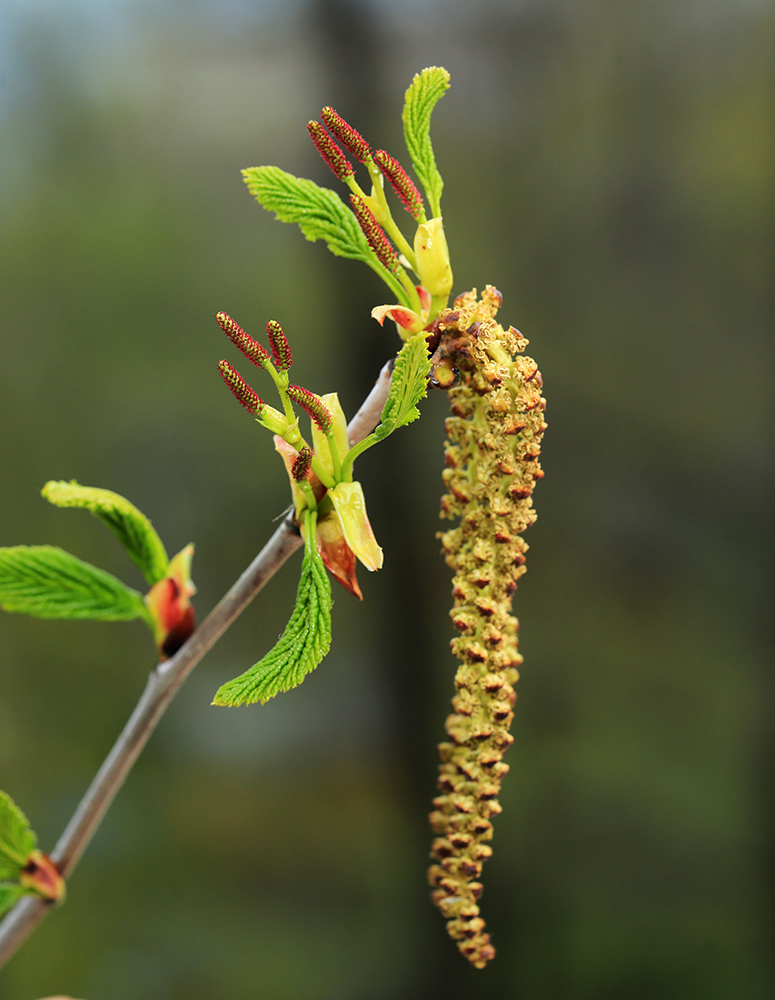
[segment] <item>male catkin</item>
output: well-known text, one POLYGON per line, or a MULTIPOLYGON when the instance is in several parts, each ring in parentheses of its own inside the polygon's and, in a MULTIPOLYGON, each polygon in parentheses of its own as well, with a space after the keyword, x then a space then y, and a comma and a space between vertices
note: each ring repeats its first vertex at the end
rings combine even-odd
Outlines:
POLYGON ((522 354, 528 342, 514 327, 505 328, 494 319, 503 297, 489 285, 479 300, 475 289, 455 299, 454 308, 442 313, 434 326, 433 379, 442 386, 457 382, 449 391, 452 415, 447 419, 446 466, 443 477, 447 492, 442 499, 442 517, 460 520, 458 525, 440 535, 447 563, 454 570, 452 622, 460 634, 450 645, 461 662, 455 677, 456 693, 446 725, 449 741, 440 744, 439 790, 430 819, 435 832, 429 876, 433 899, 448 920, 448 931, 472 965, 480 969, 496 954, 479 913, 482 863, 491 856, 492 816, 502 811, 497 799, 502 778, 509 768, 502 758, 514 738, 509 734, 519 663, 517 619, 511 614, 512 596, 525 569, 526 544, 521 535, 536 519, 531 496, 535 482, 543 476, 538 460, 545 424, 541 376, 535 362, 522 354))

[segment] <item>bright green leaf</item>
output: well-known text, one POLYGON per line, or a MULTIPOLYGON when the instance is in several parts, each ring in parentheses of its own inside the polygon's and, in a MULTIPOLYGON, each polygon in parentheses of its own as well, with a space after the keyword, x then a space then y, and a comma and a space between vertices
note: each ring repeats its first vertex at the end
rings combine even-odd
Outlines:
POLYGON ((372 263, 373 256, 365 237, 352 212, 335 192, 319 186, 310 180, 297 177, 274 166, 262 166, 244 169, 242 174, 249 190, 264 208, 274 212, 280 221, 297 224, 308 241, 323 239, 333 254, 372 263))
POLYGON ((26 892, 25 888, 18 884, 0 883, 0 916, 8 910, 10 910, 26 892))
POLYGON ((24 866, 30 853, 36 848, 37 839, 25 815, 5 792, 0 791, 0 881, 8 879, 16 879, 24 866))
POLYGON ((417 174, 428 196, 432 217, 440 216, 440 199, 443 188, 443 181, 437 169, 430 137, 430 121, 433 108, 449 87, 449 72, 440 67, 429 67, 414 76, 412 83, 406 92, 403 118, 405 141, 417 174))
POLYGON ((140 618, 147 619, 147 612, 141 595, 108 573, 82 561, 57 547, 51 546, 14 546, 0 549, 0 607, 9 612, 25 613, 40 618, 89 619, 108 621, 140 618))
POLYGON ((426 333, 420 333, 407 340, 397 358, 391 380, 389 394, 382 412, 381 421, 374 433, 380 441, 396 429, 413 421, 421 416, 416 404, 427 394, 427 382, 430 369, 430 361, 426 333))
POLYGON ((167 575, 169 560, 163 543, 147 517, 125 498, 113 492, 104 489, 82 486, 76 482, 50 481, 43 487, 42 496, 58 507, 75 507, 87 509, 104 523, 116 536, 143 573, 149 584, 153 585, 167 575))
POLYGON ((331 639, 331 595, 329 579, 321 558, 315 550, 306 545, 295 608, 283 634, 268 654, 246 672, 222 686, 216 694, 213 704, 228 707, 259 702, 264 703, 276 695, 300 685, 307 674, 316 668, 328 651, 331 639))

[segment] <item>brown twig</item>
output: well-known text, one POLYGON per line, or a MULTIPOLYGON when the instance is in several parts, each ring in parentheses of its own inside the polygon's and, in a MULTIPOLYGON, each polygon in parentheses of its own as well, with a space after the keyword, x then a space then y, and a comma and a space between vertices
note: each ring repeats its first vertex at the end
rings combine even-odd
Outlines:
MULTIPOLYGON (((197 664, 302 542, 290 512, 259 554, 186 643, 172 658, 158 665, 150 675, 144 691, 125 727, 91 784, 53 850, 51 857, 64 877, 68 879, 153 731, 177 692, 197 664)), ((0 969, 5 964, 52 908, 51 902, 35 897, 24 897, 0 924, 0 969)), ((349 443, 356 444, 370 433, 378 422, 389 390, 392 360, 383 367, 371 392, 348 427, 349 443)))

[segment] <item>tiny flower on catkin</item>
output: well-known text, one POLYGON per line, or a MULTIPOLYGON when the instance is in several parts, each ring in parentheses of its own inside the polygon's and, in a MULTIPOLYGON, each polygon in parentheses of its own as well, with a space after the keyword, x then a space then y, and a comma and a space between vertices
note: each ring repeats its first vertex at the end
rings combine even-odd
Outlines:
POLYGON ((268 352, 255 340, 250 336, 229 316, 223 312, 219 312, 216 316, 217 323, 242 353, 253 363, 259 367, 264 367, 264 363, 269 357, 268 352))
POLYGON ((298 385, 289 385, 287 391, 288 397, 302 408, 325 434, 331 429, 333 418, 331 413, 319 397, 310 391, 298 385))
POLYGON ((310 121, 307 126, 311 138, 321 156, 332 171, 340 180, 345 181, 354 174, 354 168, 339 147, 318 121, 310 121))
POLYGON ((64 899, 66 892, 66 886, 65 881, 53 861, 41 851, 36 849, 29 854, 24 867, 19 875, 19 884, 46 900, 59 901, 64 899))
POLYGON ((264 402, 235 369, 231 366, 227 360, 223 359, 217 365, 224 381, 238 401, 252 413, 259 415, 264 407, 264 402))
POLYGON ((388 180, 407 211, 418 223, 424 214, 424 207, 422 197, 413 182, 399 162, 384 150, 379 150, 374 153, 373 158, 388 180))
POLYGON ((154 585, 144 599, 154 625, 154 634, 162 659, 167 659, 180 649, 196 628, 194 610, 190 599, 197 591, 191 579, 191 564, 195 547, 190 543, 170 561, 166 577, 154 585))
POLYGON ((278 371, 287 371, 292 365, 292 353, 286 337, 279 322, 271 320, 267 324, 266 329, 272 350, 272 356, 273 362, 278 371))
POLYGON ((377 222, 373 214, 362 198, 356 195, 351 195, 350 200, 353 211, 370 247, 380 262, 390 273, 395 274, 401 269, 397 254, 381 227, 377 222))
POLYGON ((322 109, 321 116, 327 128, 345 147, 351 153, 362 162, 368 159, 371 155, 371 148, 364 138, 351 126, 332 108, 327 106, 322 109))

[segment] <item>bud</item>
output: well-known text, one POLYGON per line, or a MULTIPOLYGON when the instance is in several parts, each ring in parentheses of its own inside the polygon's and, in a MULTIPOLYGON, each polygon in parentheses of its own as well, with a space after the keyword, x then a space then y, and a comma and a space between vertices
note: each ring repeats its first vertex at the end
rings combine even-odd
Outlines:
POLYGON ((362 162, 371 157, 371 150, 369 145, 361 135, 351 126, 331 107, 322 108, 321 116, 327 128, 346 148, 350 152, 362 162))
POLYGON ((442 219, 438 217, 418 226, 414 241, 414 250, 417 261, 417 272, 422 285, 435 297, 447 297, 452 290, 453 279, 446 240, 443 229, 442 219))
POLYGON ((189 544, 170 561, 166 577, 155 584, 144 599, 153 624, 154 635, 162 660, 169 658, 182 647, 195 630, 196 626, 194 612, 190 599, 196 591, 191 579, 191 564, 195 546, 189 544))
POLYGON ((310 121, 307 126, 311 138, 321 156, 332 171, 340 180, 345 181, 354 174, 354 169, 341 150, 319 122, 310 121))
POLYGON ((19 883, 26 889, 47 900, 60 901, 64 899, 66 892, 66 884, 54 862, 39 850, 33 850, 28 856, 24 867, 19 875, 19 883))

